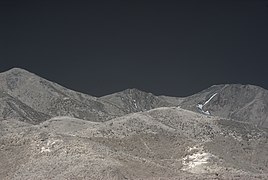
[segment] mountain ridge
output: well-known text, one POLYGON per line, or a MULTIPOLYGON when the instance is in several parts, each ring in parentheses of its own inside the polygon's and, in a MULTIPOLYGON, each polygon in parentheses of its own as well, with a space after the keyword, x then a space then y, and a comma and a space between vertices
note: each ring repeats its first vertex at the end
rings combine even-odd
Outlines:
POLYGON ((215 95, 204 107, 203 112, 207 111, 216 116, 250 122, 260 127, 268 128, 268 92, 266 89, 253 85, 229 84, 223 85, 216 85, 202 91, 194 95, 188 97, 179 105, 182 107, 193 111, 200 112, 200 106, 198 109, 198 106, 208 100, 214 95, 215 95))
POLYGON ((27 71, 16 68, 0 74, 0 179, 115 179, 223 179, 268 179, 268 130, 266 126, 266 120, 267 90, 254 86, 246 85, 216 85, 191 96, 181 98, 179 97, 159 96, 133 88, 98 98, 71 90, 47 80, 27 71))
MULTIPOLYGON (((24 104, 37 112, 47 115, 48 117, 59 116, 70 116, 91 121, 105 121, 112 118, 123 115, 127 113, 135 112, 145 109, 136 107, 137 105, 129 101, 125 102, 128 106, 128 110, 121 106, 102 97, 99 98, 95 97, 68 89, 56 83, 47 80, 25 70, 18 68, 14 68, 0 74, 0 91, 8 94, 16 100, 16 104, 24 104)), ((143 103, 143 106, 147 106, 149 109, 161 106, 170 106, 175 104, 168 103, 164 100, 158 98, 152 94, 143 92, 135 89, 125 91, 132 91, 137 95, 143 95, 159 102, 152 105, 147 102, 143 103)), ((28 117, 25 119, 29 122, 39 123, 46 120, 45 116, 41 116, 35 119, 28 117)), ((1 98, 0 101, 9 100, 1 98)), ((137 100, 143 98, 137 96, 137 100)), ((10 102, 2 102, 6 104, 10 102)), ((28 112, 29 115, 32 112, 28 112)))
POLYGON ((191 96, 185 97, 181 97, 157 96, 151 93, 139 90, 136 88, 131 88, 118 92, 100 97, 96 97, 74 91, 40 77, 37 75, 21 68, 13 68, 0 74, 0 92, 9 95, 11 99, 0 98, 1 104, 6 104, 7 110, 2 109, 2 117, 7 118, 12 118, 13 114, 21 119, 26 119, 27 122, 40 123, 50 117, 59 116, 70 116, 91 121, 106 121, 110 119, 128 114, 134 112, 145 111, 159 107, 164 107, 179 106, 185 109, 210 115, 250 122, 260 127, 268 128, 268 90, 254 85, 230 84, 221 84, 212 86, 191 96), (25 107, 22 113, 16 107, 20 106, 25 107), (27 117, 27 114, 32 114, 34 111, 36 115, 27 117), (209 100, 209 104, 205 102, 209 100))

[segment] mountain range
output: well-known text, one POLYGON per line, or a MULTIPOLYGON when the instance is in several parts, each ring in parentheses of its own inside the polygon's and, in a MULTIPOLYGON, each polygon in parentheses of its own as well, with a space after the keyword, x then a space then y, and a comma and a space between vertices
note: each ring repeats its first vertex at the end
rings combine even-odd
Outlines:
POLYGON ((58 84, 47 80, 20 68, 14 68, 0 74, 0 179, 161 179, 268 179, 268 91, 260 87, 251 85, 232 84, 214 85, 196 94, 186 97, 179 97, 159 96, 136 89, 129 89, 101 97, 95 97, 68 89, 58 84))

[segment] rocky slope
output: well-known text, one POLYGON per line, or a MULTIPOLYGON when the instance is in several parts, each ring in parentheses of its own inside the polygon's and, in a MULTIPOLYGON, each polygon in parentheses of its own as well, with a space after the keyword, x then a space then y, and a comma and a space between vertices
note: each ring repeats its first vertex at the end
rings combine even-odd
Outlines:
MULTIPOLYGON (((158 107, 163 107, 176 106, 178 102, 174 101, 170 101, 167 97, 160 97, 156 96, 151 93, 144 92, 134 88, 135 89, 128 89, 121 92, 116 93, 109 95, 101 97, 100 98, 102 101, 113 105, 125 112, 125 114, 142 111, 146 111, 158 107)), ((176 99, 174 98, 173 98, 171 99, 176 99)))
POLYGON ((267 123, 268 109, 268 91, 257 86, 245 85, 216 85, 192 96, 182 98, 163 96, 158 96, 135 89, 131 89, 98 98, 70 90, 22 69, 15 68, 0 74, 0 179, 159 179, 268 179, 268 127, 267 123))
MULTIPOLYGON (((109 97, 99 98, 70 90, 55 83, 51 82, 25 70, 18 68, 14 68, 6 72, 0 74, 0 117, 7 118, 14 118, 36 124, 55 116, 69 116, 96 122, 100 121, 104 121, 133 112, 139 111, 145 108, 150 109, 163 106, 171 106, 171 104, 151 94, 142 92, 138 90, 127 90, 133 94, 124 98, 125 105, 118 104, 118 101, 109 101, 109 97), (148 101, 143 100, 145 96, 148 97, 148 101), (137 104, 133 103, 135 97, 137 104), (142 104, 138 103, 142 102, 142 104)), ((110 98, 113 99, 111 94, 110 98)))
POLYGON ((249 124, 215 117, 211 117, 178 108, 158 108, 149 111, 136 113, 113 119, 103 123, 86 121, 79 119, 67 117, 56 117, 34 126, 13 120, 3 120, 0 125, 5 133, 0 138, 1 145, 0 178, 5 179, 157 179, 161 178, 166 179, 268 179, 268 145, 267 132, 249 124))
POLYGON ((259 127, 263 127, 268 128, 268 91, 260 87, 249 85, 231 84, 229 85, 216 85, 209 88, 201 92, 189 97, 185 98, 183 102, 179 105, 183 108, 198 112, 205 114, 210 114, 210 115, 223 117, 251 123, 259 127))

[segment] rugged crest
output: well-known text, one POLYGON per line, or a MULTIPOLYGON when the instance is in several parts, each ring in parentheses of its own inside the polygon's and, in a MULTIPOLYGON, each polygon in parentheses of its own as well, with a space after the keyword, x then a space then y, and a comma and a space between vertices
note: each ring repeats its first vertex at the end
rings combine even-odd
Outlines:
POLYGON ((246 85, 216 85, 192 96, 183 98, 162 96, 158 96, 135 89, 131 89, 98 98, 70 90, 27 71, 16 68, 0 74, 0 179, 160 179, 268 179, 268 143, 267 116, 268 96, 267 90, 256 86, 246 85))
POLYGON ((247 122, 256 125, 260 127, 268 128, 268 91, 260 87, 249 85, 232 84, 228 85, 219 85, 213 86, 201 92, 189 97, 185 98, 183 102, 179 105, 183 108, 198 112, 209 112, 210 115, 217 116, 247 122), (206 101, 207 103, 200 110, 200 105, 202 106, 206 101))
POLYGON ((149 93, 147 93, 137 90, 127 90, 117 94, 107 96, 102 98, 98 98, 71 90, 49 81, 25 70, 18 68, 14 68, 6 72, 0 74, 0 94, 1 92, 0 101, 3 101, 1 110, 2 114, 1 117, 6 118, 18 118, 25 121, 35 123, 39 123, 46 120, 50 117, 59 116, 69 116, 91 121, 105 121, 115 117, 121 116, 129 113, 141 111, 163 106, 170 106, 174 105, 149 93), (15 108, 19 106, 22 108, 15 108))

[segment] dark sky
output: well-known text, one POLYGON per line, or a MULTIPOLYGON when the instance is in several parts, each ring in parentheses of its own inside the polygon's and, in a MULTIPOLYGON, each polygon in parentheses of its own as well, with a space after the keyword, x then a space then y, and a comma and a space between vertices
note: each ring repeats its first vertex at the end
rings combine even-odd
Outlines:
POLYGON ((262 0, 195 0, 159 1, 155 0, 149 1, 102 1, 56 0, 30 1, 0 0, 0 71, 4 71, 14 67, 21 67, 69 88, 97 96, 108 94, 128 88, 136 88, 157 94, 162 94, 176 96, 183 96, 193 94, 214 84, 231 83, 254 84, 268 89, 268 1, 262 0))

